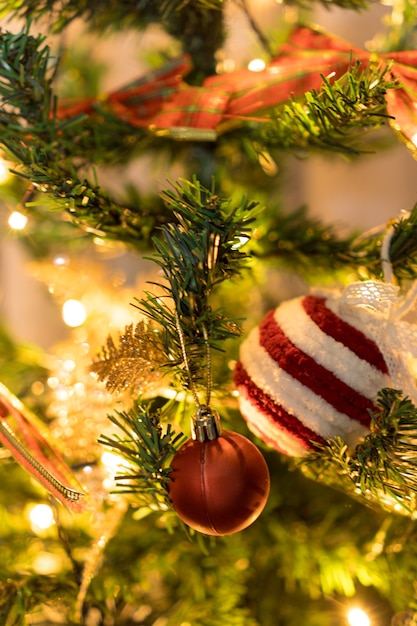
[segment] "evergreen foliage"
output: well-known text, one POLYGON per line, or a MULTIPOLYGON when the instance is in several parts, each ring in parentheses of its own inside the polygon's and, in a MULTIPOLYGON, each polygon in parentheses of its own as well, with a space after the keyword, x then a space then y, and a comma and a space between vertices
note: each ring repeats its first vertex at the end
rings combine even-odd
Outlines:
MULTIPOLYGON (((68 117, 61 114, 65 101, 59 92, 60 63, 48 43, 49 34, 63 33, 79 18, 97 36, 127 29, 142 31, 157 24, 192 61, 193 69, 184 79, 188 85, 199 85, 215 71, 226 35, 225 18, 228 3, 222 0, 94 1, 77 0, 0 0, 0 17, 20 17, 26 24, 20 32, 0 32, 0 142, 15 174, 14 190, 23 210, 35 218, 39 235, 31 231, 27 244, 45 257, 59 243, 88 248, 93 238, 118 242, 151 259, 160 269, 160 279, 132 304, 153 322, 127 326, 116 343, 110 336, 91 368, 112 392, 131 391, 130 409, 118 408, 119 395, 108 421, 118 428, 118 435, 102 434, 100 444, 127 462, 116 475, 117 493, 131 505, 109 543, 89 525, 92 520, 55 510, 55 526, 38 534, 30 527, 24 502, 43 503, 46 495, 2 453, 0 504, 2 567, 0 579, 0 622, 6 626, 34 623, 51 624, 175 626, 340 626, 353 595, 375 610, 372 618, 377 626, 389 626, 397 612, 416 609, 417 531, 415 519, 417 410, 399 390, 381 389, 370 435, 352 452, 337 438, 301 464, 289 461, 257 442, 263 448, 272 476, 271 498, 259 521, 239 535, 214 540, 187 532, 171 508, 168 493, 170 459, 181 444, 200 393, 211 399, 229 428, 249 434, 238 413, 232 390, 230 365, 241 333, 240 320, 252 304, 245 291, 247 269, 263 279, 269 269, 282 264, 311 281, 324 274, 382 279, 381 246, 386 226, 369 233, 340 236, 335 227, 310 218, 307 206, 288 214, 276 199, 277 179, 264 175, 262 158, 283 164, 286 155, 324 153, 352 158, 379 149, 381 135, 393 121, 386 115, 386 90, 397 88, 384 66, 352 64, 347 73, 334 81, 322 75, 322 87, 247 119, 232 120, 215 139, 180 141, 180 134, 157 135, 151 128, 134 126, 116 114, 104 99, 88 93, 90 106, 68 117), (127 164, 140 155, 163 156, 166 163, 183 163, 185 177, 158 195, 130 188, 117 197, 97 180, 95 167, 127 164), (92 546, 98 551, 97 564, 81 597, 80 592, 92 546), (34 34, 46 20, 46 35, 34 34), (82 597, 80 615, 73 610, 82 597)), ((32 383, 46 380, 38 353, 17 345, 2 331, 1 379, 38 408, 47 422, 47 411, 32 392, 32 383)), ((389 252, 394 275, 400 287, 417 278, 417 205, 391 224, 394 230, 389 252)), ((402 4, 403 21, 392 21, 383 42, 387 51, 410 49, 415 38, 416 7, 408 0, 402 4)), ((256 25, 256 14, 241 0, 239 4, 266 56, 276 48, 256 25)), ((364 0, 322 0, 322 5, 360 11, 371 6, 364 0)), ((289 3, 308 12, 314 3, 298 0, 289 3)), ((109 499, 100 513, 113 515, 109 499)))
POLYGON ((168 423, 165 433, 162 428, 159 412, 152 412, 146 403, 141 402, 128 413, 119 413, 115 416, 111 416, 111 420, 124 434, 126 438, 102 436, 100 442, 118 452, 129 464, 123 473, 116 474, 115 478, 121 493, 135 493, 143 505, 154 505, 163 510, 171 508, 167 486, 170 481, 170 468, 166 465, 183 441, 182 434, 176 434, 168 423))
POLYGON ((379 392, 378 401, 379 412, 372 415, 371 431, 352 453, 340 438, 331 441, 316 454, 309 456, 305 465, 307 473, 311 472, 315 477, 330 483, 334 482, 357 497, 361 496, 366 500, 377 503, 384 508, 397 510, 414 517, 416 491, 417 493, 415 435, 417 423, 417 410, 408 398, 403 398, 400 390, 384 389, 379 392))
POLYGON ((370 66, 363 72, 357 62, 347 74, 332 83, 323 75, 323 88, 318 92, 314 90, 307 92, 304 101, 299 102, 295 100, 274 112, 272 123, 261 126, 258 141, 264 149, 275 148, 297 150, 301 153, 310 150, 334 151, 340 153, 359 153, 371 149, 364 141, 364 134, 373 131, 386 123, 387 118, 384 98, 387 88, 396 88, 392 80, 384 80, 386 69, 381 70, 370 66))
POLYGON ((156 254, 152 258, 160 267, 166 282, 159 285, 163 295, 156 297, 151 291, 138 303, 142 311, 163 329, 161 348, 171 369, 176 368, 183 385, 187 388, 194 385, 207 385, 207 376, 211 376, 207 350, 211 348, 220 349, 225 340, 239 335, 240 331, 234 319, 228 319, 221 310, 213 309, 210 303, 212 292, 221 282, 230 281, 240 273, 243 264, 247 257, 239 248, 247 241, 250 227, 255 218, 255 203, 249 203, 243 198, 239 206, 233 207, 213 191, 202 188, 198 181, 190 182, 186 181, 176 187, 175 192, 168 190, 162 194, 178 223, 163 226, 163 240, 155 239, 156 254))

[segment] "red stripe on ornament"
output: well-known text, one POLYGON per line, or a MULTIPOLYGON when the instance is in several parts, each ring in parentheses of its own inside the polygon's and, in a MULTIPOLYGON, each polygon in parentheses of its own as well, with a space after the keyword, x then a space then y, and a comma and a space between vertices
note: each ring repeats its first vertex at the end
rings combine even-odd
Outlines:
POLYGON ((329 309, 325 305, 325 299, 314 296, 306 296, 302 301, 302 305, 305 311, 316 325, 327 335, 338 341, 359 357, 375 367, 384 374, 389 374, 388 369, 382 354, 375 343, 371 340, 362 332, 341 319, 329 309))
MULTIPOLYGON (((291 436, 301 445, 308 450, 314 449, 312 442, 317 442, 324 445, 327 441, 307 427, 295 416, 288 413, 282 406, 278 404, 268 395, 259 388, 252 380, 241 362, 237 362, 234 372, 234 378, 235 384, 242 394, 246 395, 257 410, 268 417, 290 436, 291 436)), ((283 452, 286 453, 279 444, 273 440, 268 435, 268 442, 283 452)), ((250 420, 244 415, 243 416, 250 425, 250 420)), ((259 425, 256 426, 259 431, 259 425)))
POLYGON ((271 310, 266 316, 259 326, 260 332, 259 340, 261 345, 278 366, 317 395, 322 398, 335 409, 340 412, 368 427, 370 423, 370 416, 368 411, 376 409, 372 402, 339 379, 330 371, 319 364, 311 357, 295 346, 284 333, 277 323, 274 317, 274 310, 271 310))

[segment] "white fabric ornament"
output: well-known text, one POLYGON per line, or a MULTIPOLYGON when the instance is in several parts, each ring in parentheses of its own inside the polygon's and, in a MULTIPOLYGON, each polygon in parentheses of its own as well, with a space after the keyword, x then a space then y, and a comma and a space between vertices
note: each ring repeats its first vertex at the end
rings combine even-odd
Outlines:
POLYGON ((276 309, 268 313, 260 325, 253 330, 242 344, 235 375, 241 411, 252 431, 278 450, 292 456, 303 456, 314 448, 314 441, 322 443, 338 435, 353 448, 369 430, 370 416, 379 390, 385 387, 401 389, 413 402, 417 402, 417 392, 410 366, 411 360, 417 358, 417 328, 401 319, 409 310, 417 294, 414 286, 408 297, 399 297, 397 286, 379 281, 354 282, 342 292, 334 291, 297 298, 283 303, 276 309))

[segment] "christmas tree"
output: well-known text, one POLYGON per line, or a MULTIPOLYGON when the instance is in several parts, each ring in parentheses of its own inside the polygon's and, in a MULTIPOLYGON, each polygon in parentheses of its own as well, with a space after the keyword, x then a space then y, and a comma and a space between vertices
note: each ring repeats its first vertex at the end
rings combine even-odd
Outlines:
POLYGON ((417 132, 417 9, 411 0, 371 3, 360 0, 265 2, 206 0, 158 0, 154 2, 0 0, 0 80, 2 267, 0 409, 1 625, 52 624, 174 626, 410 626, 417 623, 417 418, 416 357, 417 213, 414 185, 417 132))

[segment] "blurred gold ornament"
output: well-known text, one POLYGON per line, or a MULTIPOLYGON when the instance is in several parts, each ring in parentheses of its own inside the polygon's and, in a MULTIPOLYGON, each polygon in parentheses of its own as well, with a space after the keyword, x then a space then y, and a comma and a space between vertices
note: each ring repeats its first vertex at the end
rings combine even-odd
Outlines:
MULTIPOLYGON (((123 286, 125 279, 120 271, 109 270, 102 262, 98 264, 89 256, 73 259, 59 254, 47 262, 32 264, 32 269, 37 278, 45 283, 60 307, 70 299, 83 304, 86 314, 82 325, 69 329, 69 338, 51 349, 47 365, 49 369, 47 388, 48 415, 51 419, 50 428, 53 437, 62 443, 68 460, 77 471, 88 488, 93 507, 101 509, 104 501, 108 502, 110 492, 114 489, 114 472, 111 478, 104 457, 106 452, 97 440, 103 435, 113 436, 118 428, 107 418, 115 409, 122 410, 129 408, 132 400, 131 392, 141 393, 151 385, 157 386, 162 376, 160 372, 162 350, 158 350, 159 339, 153 328, 143 322, 138 310, 130 304, 144 285, 129 287, 123 286), (118 342, 114 341, 109 334, 114 329, 121 329, 118 342)), ((141 280, 147 280, 151 277, 147 273, 142 275, 141 280)))
POLYGON ((409 609, 396 614, 392 619, 391 626, 417 626, 417 612, 411 609, 409 609))
POLYGON ((83 611, 85 599, 92 580, 96 575, 100 568, 105 549, 108 543, 116 533, 122 521, 127 509, 127 503, 119 500, 110 502, 108 508, 97 515, 94 524, 93 534, 94 538, 84 560, 85 564, 82 574, 79 590, 75 605, 75 622, 81 624, 83 620, 83 611))
POLYGON ((117 405, 123 407, 129 401, 120 394, 113 396, 89 370, 94 355, 99 349, 110 329, 123 327, 137 312, 130 305, 136 290, 122 286, 124 280, 120 272, 113 272, 98 264, 89 255, 75 259, 59 255, 48 261, 30 264, 36 278, 46 284, 49 291, 61 308, 69 299, 82 303, 86 314, 82 325, 71 328, 68 339, 50 349, 47 365, 49 370, 47 389, 48 416, 52 419, 50 426, 52 436, 63 444, 68 459, 81 473, 83 482, 88 484, 90 493, 102 498, 107 491, 102 482, 108 478, 107 473, 101 466, 102 447, 97 440, 102 433, 114 432, 114 427, 106 417, 117 405))

